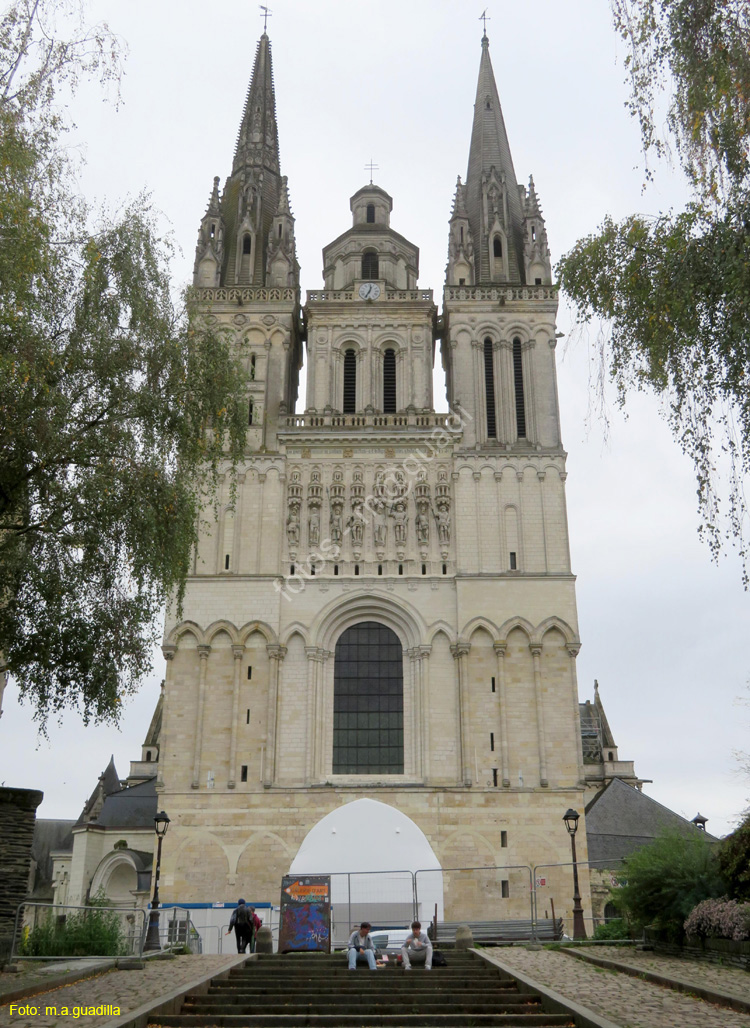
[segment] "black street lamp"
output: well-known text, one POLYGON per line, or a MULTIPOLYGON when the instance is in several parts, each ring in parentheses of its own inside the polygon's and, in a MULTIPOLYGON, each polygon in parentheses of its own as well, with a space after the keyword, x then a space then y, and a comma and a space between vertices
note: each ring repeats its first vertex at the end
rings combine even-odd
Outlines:
POLYGON ((153 897, 151 907, 148 930, 144 949, 151 951, 161 949, 159 937, 159 885, 162 842, 171 820, 165 812, 161 811, 155 815, 154 820, 157 839, 157 851, 153 897))
POLYGON ((569 808, 563 818, 564 823, 571 839, 573 866, 574 884, 573 907, 573 939, 587 939, 583 915, 583 909, 581 905, 581 898, 579 888, 575 839, 575 835, 577 831, 579 816, 578 812, 569 808))

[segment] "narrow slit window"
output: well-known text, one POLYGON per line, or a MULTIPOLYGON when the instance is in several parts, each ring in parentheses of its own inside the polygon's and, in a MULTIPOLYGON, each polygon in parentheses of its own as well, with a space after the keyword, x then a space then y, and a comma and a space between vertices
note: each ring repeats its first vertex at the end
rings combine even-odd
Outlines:
POLYGON ((366 222, 371 224, 375 223, 375 205, 371 203, 367 204, 366 211, 366 222))
POLYGON ((254 422, 254 404, 252 399, 250 399, 248 405, 248 425, 252 426, 254 422))
POLYGON ((293 563, 290 567, 290 576, 294 576, 295 574, 295 566, 293 563))
POLYGON ((311 577, 316 575, 316 568, 314 563, 311 563, 310 567, 310 571, 311 577))
POLYGON ((496 421, 495 400, 493 347, 492 340, 488 338, 484 341, 485 387, 486 402, 487 432, 488 438, 496 438, 497 434, 496 429, 496 421))
POLYGON ((423 563, 421 567, 422 567, 422 574, 423 576, 427 574, 426 564, 423 563))
POLYGON ((496 681, 495 677, 491 677, 491 690, 494 694, 496 691, 496 681))
POLYGON ((526 420, 521 341, 517 336, 513 341, 513 361, 515 396, 517 434, 519 438, 526 438, 526 420))
POLYGON ((226 554, 225 557, 225 570, 229 570, 230 568, 230 554, 226 554))
POLYGON ((250 358, 250 366, 249 370, 250 376, 250 380, 255 380, 256 374, 256 355, 252 354, 250 358))
POLYGON ((383 568, 382 564, 379 564, 378 567, 378 575, 381 576, 382 576, 383 572, 383 568))
POLYGON ((510 893, 509 892, 509 880, 501 880, 501 898, 509 898, 510 893))
POLYGON ((507 831, 503 830, 501 832, 501 848, 507 848, 508 844, 508 835, 507 831))
POLYGON ((246 711, 246 724, 249 725, 250 723, 250 711, 249 707, 246 711))
POLYGON ((397 408, 396 405, 396 362, 395 351, 389 348, 384 352, 383 367, 383 409, 385 413, 395 413, 397 408))
POLYGON ((509 554, 509 566, 510 570, 517 570, 517 556, 515 551, 511 551, 509 554))
POLYGON ((210 230, 210 237, 213 239, 215 236, 215 232, 216 228, 215 223, 211 223, 210 230))
POLYGON ((494 752, 495 746, 494 737, 494 733, 490 732, 490 750, 494 752))
POLYGON ((339 566, 340 565, 336 564, 334 566, 334 576, 338 576, 339 574, 339 566))
POLYGON ((493 254, 494 258, 498 259, 502 259, 502 242, 499 237, 495 236, 493 242, 493 254))
POLYGON ((399 564, 398 569, 398 573, 399 575, 403 575, 403 564, 399 564))
POLYGON ((353 349, 349 349, 345 352, 344 361, 343 404, 343 413, 354 413, 356 409, 356 354, 353 349))
POLYGON ((355 576, 359 576, 360 570, 359 565, 355 564, 354 568, 354 572, 355 576))
POLYGON ((241 765, 241 773, 240 778, 241 782, 247 782, 248 778, 248 765, 241 765))
POLYGON ((251 251, 252 241, 250 234, 245 234, 243 238, 243 255, 250 255, 251 251))
POLYGON ((444 564, 442 566, 442 573, 443 575, 447 575, 447 566, 448 565, 444 564))
POLYGON ((247 680, 251 680, 252 678, 252 666, 248 666, 247 671, 247 680))
POLYGON ((492 772, 493 786, 497 788, 498 782, 498 769, 493 767, 492 772))

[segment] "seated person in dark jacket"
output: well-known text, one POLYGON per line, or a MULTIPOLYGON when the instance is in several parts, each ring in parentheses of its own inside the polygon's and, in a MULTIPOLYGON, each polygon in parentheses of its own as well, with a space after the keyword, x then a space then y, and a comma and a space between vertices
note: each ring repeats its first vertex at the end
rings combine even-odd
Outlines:
POLYGON ((349 970, 355 970, 358 955, 362 955, 367 961, 370 970, 376 970, 375 949, 369 931, 371 927, 369 922, 364 921, 359 928, 351 934, 348 944, 348 964, 349 970))

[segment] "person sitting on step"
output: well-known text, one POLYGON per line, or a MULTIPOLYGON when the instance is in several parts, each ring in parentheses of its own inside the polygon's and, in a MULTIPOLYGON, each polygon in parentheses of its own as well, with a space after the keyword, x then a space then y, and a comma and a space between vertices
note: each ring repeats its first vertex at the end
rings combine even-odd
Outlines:
POLYGON ((369 932, 371 925, 368 921, 363 921, 359 928, 352 932, 348 944, 348 964, 349 970, 355 970, 358 957, 359 955, 366 960, 370 970, 376 970, 375 949, 369 932))
POLYGON ((431 970, 433 953, 432 943, 427 934, 421 931, 421 924, 418 920, 411 923, 411 933, 405 940, 401 950, 403 969, 411 970, 411 962, 425 964, 425 970, 431 970))

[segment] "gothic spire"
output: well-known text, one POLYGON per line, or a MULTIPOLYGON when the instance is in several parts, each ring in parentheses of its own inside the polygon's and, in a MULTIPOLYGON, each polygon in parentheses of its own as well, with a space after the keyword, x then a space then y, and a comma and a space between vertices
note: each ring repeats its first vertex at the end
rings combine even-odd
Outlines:
POLYGON ((483 37, 466 183, 466 202, 473 238, 478 247, 477 282, 506 281, 519 282, 523 280, 521 255, 523 250, 522 224, 523 212, 507 134, 489 52, 489 41, 485 33, 483 37))
POLYGON ((253 70, 247 94, 235 151, 232 175, 247 167, 264 168, 279 174, 279 153, 270 40, 264 30, 257 46, 253 70))

